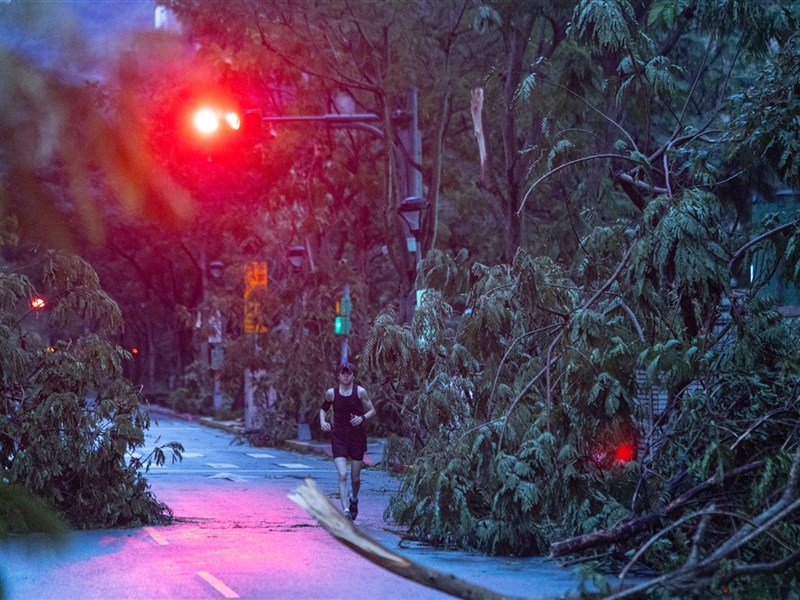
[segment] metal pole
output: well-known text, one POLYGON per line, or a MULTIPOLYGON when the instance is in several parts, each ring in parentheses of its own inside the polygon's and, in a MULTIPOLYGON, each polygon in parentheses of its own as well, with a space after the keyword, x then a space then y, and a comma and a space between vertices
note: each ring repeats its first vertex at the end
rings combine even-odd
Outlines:
MULTIPOLYGON (((343 336, 341 348, 341 359, 340 364, 344 364, 345 362, 349 362, 348 357, 348 342, 349 336, 347 334, 343 336)), ((350 293, 350 288, 349 284, 345 284, 343 297, 349 299, 350 293)), ((351 320, 351 314, 347 314, 347 320, 351 320)))
POLYGON ((421 133, 419 128, 418 107, 418 94, 416 89, 410 91, 408 95, 407 108, 411 118, 410 131, 410 147, 408 148, 411 158, 411 162, 406 161, 407 167, 409 171, 408 176, 410 196, 423 197, 422 172, 417 166, 422 164, 422 154, 421 133))
POLYGON ((221 412, 223 405, 223 399, 221 391, 221 383, 219 379, 219 372, 217 371, 214 375, 213 400, 213 406, 215 414, 219 414, 221 412))
POLYGON ((262 116, 261 120, 268 123, 293 122, 317 122, 350 124, 354 123, 374 121, 379 121, 380 117, 376 114, 370 113, 339 114, 333 113, 334 114, 311 115, 281 116, 262 116))

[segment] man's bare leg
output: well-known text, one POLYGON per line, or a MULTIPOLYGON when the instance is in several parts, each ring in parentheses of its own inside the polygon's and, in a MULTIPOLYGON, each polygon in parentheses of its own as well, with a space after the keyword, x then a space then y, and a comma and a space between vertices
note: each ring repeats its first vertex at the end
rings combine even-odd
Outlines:
POLYGON ((347 502, 348 498, 347 487, 347 459, 344 457, 336 457, 334 460, 338 476, 338 483, 341 505, 343 511, 348 511, 348 507, 347 502))

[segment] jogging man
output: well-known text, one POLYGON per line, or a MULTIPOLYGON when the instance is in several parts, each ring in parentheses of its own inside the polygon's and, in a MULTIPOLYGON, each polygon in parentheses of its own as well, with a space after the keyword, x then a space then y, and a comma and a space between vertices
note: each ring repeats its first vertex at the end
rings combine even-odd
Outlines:
POLYGON ((376 412, 367 392, 364 388, 354 384, 355 370, 349 362, 345 362, 338 368, 338 385, 326 391, 325 399, 319 414, 321 431, 332 432, 331 438, 332 452, 338 476, 340 499, 344 515, 354 521, 358 514, 358 495, 361 483, 360 475, 367 446, 365 427, 366 420, 374 416, 376 412), (351 460, 351 482, 352 494, 348 500, 347 487, 347 460, 351 460), (333 427, 327 420, 327 412, 333 405, 333 427))

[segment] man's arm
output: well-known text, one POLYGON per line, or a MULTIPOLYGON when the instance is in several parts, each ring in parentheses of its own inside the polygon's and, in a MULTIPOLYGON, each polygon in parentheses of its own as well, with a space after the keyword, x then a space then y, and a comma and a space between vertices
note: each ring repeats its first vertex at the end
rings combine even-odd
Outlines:
POLYGON ((359 387, 358 390, 358 396, 362 403, 362 406, 365 412, 362 419, 366 420, 376 415, 376 411, 370 399, 367 391, 365 388, 359 387))
POLYGON ((319 416, 320 422, 320 426, 321 430, 326 432, 331 430, 331 426, 327 419, 327 412, 333 400, 334 393, 333 392, 333 388, 331 388, 326 391, 325 398, 323 405, 320 409, 319 416))

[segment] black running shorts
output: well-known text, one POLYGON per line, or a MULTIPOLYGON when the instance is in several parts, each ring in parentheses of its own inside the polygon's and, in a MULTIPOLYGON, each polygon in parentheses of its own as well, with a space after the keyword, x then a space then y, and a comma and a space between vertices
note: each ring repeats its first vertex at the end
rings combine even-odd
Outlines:
POLYGON ((362 462, 367 449, 367 439, 365 434, 361 428, 352 427, 348 427, 344 429, 334 429, 331 437, 332 453, 334 458, 343 457, 362 462))

